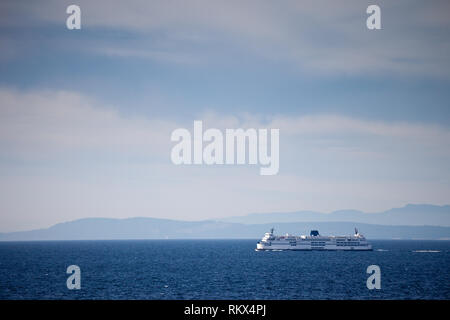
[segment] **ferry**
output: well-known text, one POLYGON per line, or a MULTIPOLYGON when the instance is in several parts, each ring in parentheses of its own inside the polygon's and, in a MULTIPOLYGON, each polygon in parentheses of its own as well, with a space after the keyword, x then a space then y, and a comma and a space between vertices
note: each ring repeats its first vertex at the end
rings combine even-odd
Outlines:
POLYGON ((287 234, 283 236, 275 236, 273 227, 270 232, 266 232, 263 238, 257 242, 256 251, 269 250, 331 250, 336 251, 340 250, 363 251, 372 251, 372 246, 360 232, 355 228, 355 234, 351 236, 324 236, 319 234, 318 230, 311 230, 309 237, 306 235, 296 236, 287 234))

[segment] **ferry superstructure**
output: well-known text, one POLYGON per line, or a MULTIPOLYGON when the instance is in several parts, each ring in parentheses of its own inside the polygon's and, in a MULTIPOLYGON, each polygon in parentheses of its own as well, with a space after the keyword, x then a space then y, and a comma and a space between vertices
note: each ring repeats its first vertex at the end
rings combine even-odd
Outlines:
POLYGON ((275 236, 273 227, 270 232, 265 233, 264 237, 257 243, 256 250, 331 250, 335 251, 340 250, 369 251, 372 250, 372 246, 360 232, 355 228, 355 234, 351 236, 321 236, 317 230, 311 230, 309 237, 305 235, 297 236, 287 234, 283 236, 275 236))

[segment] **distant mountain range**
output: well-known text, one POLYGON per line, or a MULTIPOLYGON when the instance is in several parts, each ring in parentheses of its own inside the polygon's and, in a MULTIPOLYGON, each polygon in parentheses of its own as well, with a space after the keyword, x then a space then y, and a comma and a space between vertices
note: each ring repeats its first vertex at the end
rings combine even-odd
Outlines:
POLYGON ((88 218, 57 224, 49 228, 20 232, 0 233, 0 241, 57 240, 161 239, 178 239, 247 238, 258 239, 273 226, 279 234, 288 233, 293 234, 309 234, 310 229, 318 229, 322 234, 331 235, 341 235, 352 234, 355 226, 369 239, 450 239, 450 206, 414 205, 408 205, 402 208, 394 209, 380 213, 365 213, 353 210, 332 212, 328 214, 313 212, 251 214, 246 216, 227 218, 220 221, 207 220, 203 221, 181 221, 164 219, 146 218, 111 219, 107 218, 88 218))
POLYGON ((409 204, 403 207, 391 209, 383 212, 375 213, 365 213, 361 211, 351 210, 345 210, 335 211, 331 213, 325 213, 310 211, 303 211, 284 213, 256 213, 247 215, 221 219, 221 221, 226 222, 249 224, 262 224, 278 222, 353 222, 383 225, 400 225, 421 226, 425 225, 432 226, 450 226, 450 205, 440 206, 425 204, 415 205, 417 204, 409 204))

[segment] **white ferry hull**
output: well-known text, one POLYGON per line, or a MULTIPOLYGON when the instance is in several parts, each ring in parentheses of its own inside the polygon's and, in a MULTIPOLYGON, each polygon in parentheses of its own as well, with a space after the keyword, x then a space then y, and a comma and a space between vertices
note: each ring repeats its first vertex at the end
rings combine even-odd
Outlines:
POLYGON ((313 247, 309 245, 298 246, 280 245, 274 245, 266 246, 268 245, 257 244, 256 251, 271 251, 275 250, 277 251, 281 250, 286 251, 288 250, 293 251, 311 251, 315 250, 320 251, 369 251, 373 250, 371 245, 363 246, 354 246, 350 247, 330 245, 331 246, 317 247, 313 247))
POLYGON ((284 250, 297 251, 310 251, 314 250, 323 251, 372 251, 372 245, 368 243, 364 236, 358 233, 356 228, 354 236, 323 236, 319 234, 317 230, 312 230, 310 236, 294 236, 286 234, 285 236, 275 236, 272 228, 271 232, 267 232, 263 238, 257 243, 256 250, 259 251, 268 251, 272 250, 280 251, 284 250))

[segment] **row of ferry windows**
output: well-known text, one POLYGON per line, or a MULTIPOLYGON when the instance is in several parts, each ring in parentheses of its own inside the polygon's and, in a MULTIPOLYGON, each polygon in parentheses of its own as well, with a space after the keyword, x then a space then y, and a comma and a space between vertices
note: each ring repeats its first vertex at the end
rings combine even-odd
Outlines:
MULTIPOLYGON (((361 244, 358 242, 349 242, 345 243, 341 242, 339 242, 335 244, 337 245, 335 246, 358 246, 361 244)), ((311 246, 324 246, 325 244, 325 242, 311 242, 311 246)), ((295 242, 290 242, 289 244, 292 246, 296 246, 298 244, 295 242)), ((286 243, 285 243, 286 245, 288 244, 286 243)))
MULTIPOLYGON (((289 241, 300 241, 298 240, 305 241, 310 241, 314 242, 315 241, 308 238, 295 239, 293 238, 284 238, 284 240, 289 241)), ((350 243, 350 242, 354 243, 355 242, 349 239, 337 239, 336 242, 343 242, 350 243)), ((328 242, 334 240, 332 239, 320 239, 320 242, 328 242)), ((269 238, 267 239, 269 240, 277 240, 273 237, 269 238)), ((317 241, 319 240, 314 240, 317 241)))
MULTIPOLYGON (((338 246, 351 246, 360 245, 360 242, 349 242, 351 241, 343 242, 340 241, 335 243, 338 246)), ((311 241, 310 244, 313 245, 325 245, 327 244, 323 241, 311 241)), ((291 245, 295 245, 299 242, 293 241, 291 242, 289 242, 289 244, 291 245)), ((288 243, 288 242, 283 242, 279 243, 276 244, 280 245, 287 245, 288 243)))

